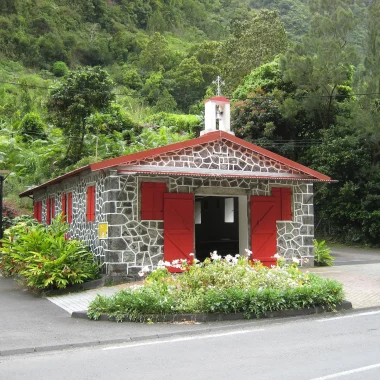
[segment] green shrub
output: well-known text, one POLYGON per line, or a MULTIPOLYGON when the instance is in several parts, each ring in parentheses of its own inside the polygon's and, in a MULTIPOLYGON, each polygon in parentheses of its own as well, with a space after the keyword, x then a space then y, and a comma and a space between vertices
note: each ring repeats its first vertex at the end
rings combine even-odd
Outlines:
POLYGON ((17 275, 29 288, 43 289, 64 288, 69 285, 80 283, 97 278, 99 274, 99 266, 94 262, 92 253, 88 249, 83 242, 76 240, 70 240, 67 235, 69 228, 63 221, 61 216, 57 216, 48 227, 40 224, 22 222, 4 231, 4 236, 0 250, 0 271, 5 276, 17 275))
POLYGON ((22 120, 19 128, 18 133, 22 138, 23 142, 26 142, 39 139, 46 139, 45 126, 39 114, 31 112, 24 116, 22 120))
POLYGON ((200 125, 201 121, 198 115, 185 115, 173 114, 164 112, 160 112, 151 116, 144 120, 144 123, 156 125, 162 127, 172 127, 173 131, 178 133, 185 132, 195 134, 200 131, 201 127, 200 125))
POLYGON ((52 66, 51 72, 57 77, 61 77, 65 76, 68 72, 69 70, 65 62, 60 61, 56 61, 52 66))
POLYGON ((328 248, 326 242, 323 240, 319 242, 315 239, 314 240, 314 264, 317 266, 332 266, 333 264, 334 256, 333 258, 330 254, 330 248, 328 248))
POLYGON ((259 316, 267 312, 290 309, 310 308, 316 306, 332 309, 343 300, 343 292, 342 285, 338 282, 299 271, 295 264, 272 268, 265 267, 259 263, 252 266, 247 258, 227 256, 224 260, 214 252, 211 259, 207 259, 202 263, 187 264, 179 261, 171 263, 171 266, 180 267, 185 271, 180 274, 170 274, 166 268, 161 267, 148 275, 145 281, 145 285, 127 289, 120 292, 111 297, 99 296, 90 304, 88 314, 91 319, 98 319, 101 314, 106 314, 120 322, 127 316, 130 320, 141 321, 149 319, 157 319, 166 314, 207 312, 208 313, 243 313, 248 318, 252 315, 259 316))

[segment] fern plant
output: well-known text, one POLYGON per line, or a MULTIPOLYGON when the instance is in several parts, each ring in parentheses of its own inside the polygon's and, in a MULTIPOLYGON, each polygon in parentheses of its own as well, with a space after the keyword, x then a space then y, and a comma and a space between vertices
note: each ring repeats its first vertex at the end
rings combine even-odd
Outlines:
POLYGON ((317 266, 332 266, 333 264, 334 257, 330 255, 330 248, 329 248, 324 240, 318 242, 315 238, 314 241, 314 264, 317 266))

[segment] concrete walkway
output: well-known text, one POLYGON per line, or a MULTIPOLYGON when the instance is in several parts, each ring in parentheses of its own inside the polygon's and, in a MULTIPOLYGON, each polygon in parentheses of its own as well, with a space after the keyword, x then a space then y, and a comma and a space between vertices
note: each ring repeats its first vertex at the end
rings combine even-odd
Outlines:
POLYGON ((352 303, 354 309, 380 306, 380 263, 375 264, 367 264, 345 265, 332 267, 314 268, 310 268, 308 272, 314 273, 323 277, 337 280, 343 284, 345 293, 345 298, 352 303))
POLYGON ((132 284, 118 284, 120 285, 101 287, 96 289, 63 295, 47 297, 48 300, 71 314, 75 311, 80 311, 87 310, 90 303, 95 299, 98 294, 104 296, 110 296, 123 289, 134 285, 132 284))

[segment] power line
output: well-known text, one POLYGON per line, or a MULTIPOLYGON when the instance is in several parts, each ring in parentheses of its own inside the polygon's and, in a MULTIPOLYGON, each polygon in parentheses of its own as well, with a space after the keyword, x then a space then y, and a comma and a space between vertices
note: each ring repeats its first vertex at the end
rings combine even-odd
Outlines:
MULTIPOLYGON (((299 98, 324 98, 339 97, 362 96, 367 96, 380 95, 380 92, 375 92, 377 93, 363 93, 345 94, 323 95, 297 95, 294 97, 299 98)), ((35 89, 53 90, 57 87, 49 87, 45 86, 31 85, 20 83, 15 82, 3 81, 0 80, 0 83, 13 85, 23 87, 35 89)), ((261 99, 267 99, 271 100, 275 98, 267 96, 259 96, 261 95, 257 96, 261 99)), ((126 96, 126 94, 124 93, 113 93, 113 95, 118 96, 126 96)), ((81 92, 86 92, 87 89, 83 89, 81 92)), ((72 90, 72 92, 80 92, 76 91, 72 90)), ((253 98, 247 98, 247 100, 251 99, 253 98)))

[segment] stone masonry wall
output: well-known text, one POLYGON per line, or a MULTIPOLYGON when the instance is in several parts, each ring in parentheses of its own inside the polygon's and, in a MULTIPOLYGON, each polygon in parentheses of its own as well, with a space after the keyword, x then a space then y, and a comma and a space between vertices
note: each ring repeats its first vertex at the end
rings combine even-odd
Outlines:
MULTIPOLYGON (((277 237, 278 253, 290 261, 293 257, 310 259, 309 265, 312 265, 313 251, 313 186, 310 181, 274 179, 269 180, 236 178, 237 179, 180 176, 172 174, 165 175, 119 174, 115 169, 94 173, 86 172, 51 186, 46 190, 37 191, 34 195, 36 201, 43 200, 43 220, 46 220, 46 199, 55 196, 56 214, 61 211, 61 194, 71 192, 73 195, 73 222, 70 227, 71 236, 84 240, 91 248, 97 258, 104 262, 106 273, 118 276, 133 275, 145 266, 154 267, 163 257, 163 221, 141 221, 139 214, 139 190, 141 181, 165 181, 169 192, 192 193, 196 194, 201 190, 210 195, 223 195, 270 196, 272 187, 290 187, 292 191, 293 221, 278 221, 277 226, 277 237), (96 184, 96 222, 86 222, 86 187, 92 184, 96 184), (98 222, 108 222, 108 239, 98 239, 98 222)), ((302 173, 281 163, 228 141, 218 141, 139 161, 129 163, 130 165, 149 166, 169 166, 179 168, 195 168, 217 170, 231 170, 243 172, 278 173, 280 177, 284 173, 297 175, 302 173)))
POLYGON ((72 192, 72 211, 73 219, 69 233, 71 237, 75 237, 85 242, 89 247, 99 261, 104 262, 105 256, 105 249, 107 246, 107 240, 98 239, 98 223, 107 221, 103 211, 104 207, 104 203, 107 199, 107 190, 109 179, 101 172, 91 173, 87 173, 67 179, 57 184, 48 187, 47 190, 40 190, 34 194, 35 201, 43 201, 42 221, 46 223, 46 199, 55 197, 55 214, 58 215, 62 209, 62 194, 72 192), (88 186, 95 184, 96 193, 95 200, 96 204, 95 217, 95 222, 86 222, 86 190, 88 186))
POLYGON ((277 173, 302 174, 300 171, 289 167, 279 162, 239 145, 226 140, 211 142, 195 147, 191 147, 149 158, 128 163, 128 165, 186 168, 193 168, 219 170, 230 170, 246 172, 277 173))
POLYGON ((167 183, 169 192, 196 193, 198 188, 208 189, 210 194, 221 195, 225 194, 232 195, 236 189, 236 195, 241 195, 242 190, 248 195, 259 195, 270 196, 272 187, 291 187, 293 196, 293 221, 281 221, 277 223, 278 234, 277 235, 278 253, 290 261, 295 257, 299 259, 308 258, 311 266, 313 255, 313 223, 312 184, 301 182, 273 180, 269 181, 264 181, 241 179, 224 179, 192 178, 177 176, 148 176, 124 175, 119 177, 115 171, 112 176, 115 183, 112 200, 110 195, 105 205, 109 227, 108 249, 104 250, 109 273, 122 275, 127 269, 128 273, 135 273, 145 266, 155 267, 159 260, 163 260, 163 221, 141 221, 139 215, 139 181, 163 181, 167 183))

